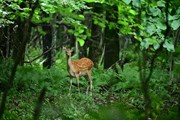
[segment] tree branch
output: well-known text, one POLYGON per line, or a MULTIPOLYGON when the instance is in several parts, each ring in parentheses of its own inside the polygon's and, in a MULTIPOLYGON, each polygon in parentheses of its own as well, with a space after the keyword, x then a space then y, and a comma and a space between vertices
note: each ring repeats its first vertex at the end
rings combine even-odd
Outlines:
POLYGON ((62 46, 54 47, 57 45, 52 45, 52 47, 48 49, 48 50, 44 52, 40 55, 36 57, 29 61, 24 61, 24 63, 31 63, 38 59, 48 52, 54 49, 60 48, 62 46))

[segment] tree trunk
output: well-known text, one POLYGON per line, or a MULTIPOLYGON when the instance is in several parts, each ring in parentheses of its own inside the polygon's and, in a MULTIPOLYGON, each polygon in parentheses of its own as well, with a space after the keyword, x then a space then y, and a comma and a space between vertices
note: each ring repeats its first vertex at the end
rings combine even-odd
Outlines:
MULTIPOLYGON (((153 61, 150 65, 150 68, 147 67, 147 53, 144 49, 143 51, 139 51, 139 62, 138 60, 139 66, 140 79, 141 83, 141 88, 143 92, 144 102, 145 112, 144 110, 145 114, 144 119, 147 120, 152 117, 151 112, 152 112, 151 109, 152 111, 151 105, 151 101, 149 93, 149 82, 153 72, 154 63, 153 61), (148 68, 150 72, 148 74, 147 72, 148 68)), ((156 57, 152 58, 152 61, 156 60, 155 59, 155 58, 156 57)))
MULTIPOLYGON (((118 32, 116 28, 115 27, 113 28, 114 27, 109 28, 111 27, 106 27, 105 30, 105 49, 104 64, 104 68, 107 69, 111 67, 114 69, 115 69, 115 64, 119 59, 119 45, 118 32)), ((115 7, 113 7, 107 11, 106 16, 107 20, 110 22, 115 22, 117 21, 117 17, 115 18, 114 19, 110 12, 112 11, 110 10, 116 10, 117 12, 117 8, 115 7)))
MULTIPOLYGON (((18 19, 15 26, 14 27, 14 32, 12 40, 12 48, 13 52, 12 54, 12 58, 15 60, 18 55, 16 54, 19 54, 20 49, 19 46, 21 46, 23 43, 23 39, 24 35, 21 33, 24 33, 24 30, 27 28, 25 28, 27 23, 26 23, 22 21, 19 20, 21 19, 18 19)), ((22 58, 21 56, 20 61, 19 65, 24 65, 25 53, 25 49, 22 54, 22 58)), ((29 42, 30 41, 30 37, 31 27, 28 28, 28 33, 26 34, 28 34, 26 38, 27 40, 25 41, 29 42)))
POLYGON ((43 55, 43 59, 46 61, 43 62, 43 66, 44 68, 48 68, 49 69, 52 65, 52 50, 50 50, 52 46, 52 30, 51 25, 44 23, 42 29, 43 27, 43 31, 47 32, 46 33, 42 38, 43 42, 43 53, 46 53, 43 55))
POLYGON ((0 28, 1 33, 0 36, 0 57, 5 58, 7 58, 8 57, 10 52, 10 48, 9 44, 10 42, 10 38, 9 27, 4 27, 6 28, 0 28))
MULTIPOLYGON (((18 55, 16 54, 19 54, 20 50, 19 45, 20 47, 23 43, 24 32, 26 29, 27 31, 26 35, 27 34, 25 42, 26 40, 27 44, 30 40, 31 25, 30 28, 29 26, 27 30, 26 26, 27 26, 27 21, 22 21, 20 17, 19 16, 17 20, 16 20, 14 28, 13 28, 15 32, 13 33, 16 33, 12 36, 14 37, 13 42, 13 47, 12 45, 13 49, 13 59, 15 60, 18 55)), ((23 51, 22 52, 22 56, 21 56, 19 65, 23 65, 24 63, 25 54, 25 50, 23 51)), ((21 8, 25 8, 27 4, 26 3, 27 1, 26 0, 23 2, 21 2, 20 6, 21 8)), ((32 8, 31 4, 30 5, 32 8)), ((26 45, 25 48, 26 50, 26 45)), ((20 12, 22 12, 21 10, 20 12)), ((28 24, 30 24, 29 22, 28 24)))
MULTIPOLYGON (((56 27, 53 26, 55 23, 56 19, 56 15, 54 16, 55 18, 52 24, 54 24, 52 26, 52 47, 56 48, 57 46, 56 42, 57 44, 57 31, 56 27)), ((56 49, 52 49, 52 63, 54 64, 56 61, 56 49)))
MULTIPOLYGON (((89 29, 91 29, 91 33, 92 35, 89 41, 88 40, 89 45, 88 43, 89 47, 89 53, 88 57, 94 62, 94 66, 97 67, 98 67, 98 62, 100 58, 98 57, 101 55, 102 49, 102 42, 101 44, 102 37, 101 39, 102 33, 102 28, 99 26, 93 23, 95 22, 92 20, 92 16, 93 15, 89 14, 87 15, 86 16, 86 22, 89 22, 89 26, 88 24, 89 29)), ((94 4, 92 5, 93 9, 93 13, 94 12, 98 14, 104 13, 103 12, 103 10, 101 5, 99 4, 94 4)))
POLYGON ((105 49, 104 64, 104 68, 107 69, 111 67, 115 69, 115 64, 119 59, 119 42, 117 38, 119 36, 115 34, 113 34, 117 31, 115 30, 108 30, 104 33, 106 34, 105 37, 106 35, 105 40, 105 49))

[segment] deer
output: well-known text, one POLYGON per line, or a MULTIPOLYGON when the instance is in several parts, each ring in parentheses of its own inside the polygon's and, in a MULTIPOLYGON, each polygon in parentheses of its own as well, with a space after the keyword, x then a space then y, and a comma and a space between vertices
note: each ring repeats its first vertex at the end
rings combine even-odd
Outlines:
POLYGON ((71 59, 72 53, 74 50, 74 48, 70 49, 66 49, 64 46, 63 48, 65 51, 67 59, 67 69, 70 76, 69 85, 69 95, 71 94, 72 80, 73 77, 77 78, 76 79, 77 88, 80 93, 79 84, 79 77, 82 76, 86 75, 88 77, 86 77, 88 81, 88 85, 86 91, 86 95, 88 95, 89 91, 90 88, 90 96, 92 96, 92 78, 91 73, 92 75, 92 69, 94 65, 94 63, 88 58, 84 57, 80 59, 76 60, 73 60, 71 59))

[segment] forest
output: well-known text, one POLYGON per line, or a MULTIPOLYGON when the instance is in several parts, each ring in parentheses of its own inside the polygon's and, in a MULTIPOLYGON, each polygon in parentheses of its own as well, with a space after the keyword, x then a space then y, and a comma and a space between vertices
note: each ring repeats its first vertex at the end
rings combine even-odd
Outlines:
POLYGON ((5 120, 180 120, 180 0, 0 0, 0 119, 5 120))

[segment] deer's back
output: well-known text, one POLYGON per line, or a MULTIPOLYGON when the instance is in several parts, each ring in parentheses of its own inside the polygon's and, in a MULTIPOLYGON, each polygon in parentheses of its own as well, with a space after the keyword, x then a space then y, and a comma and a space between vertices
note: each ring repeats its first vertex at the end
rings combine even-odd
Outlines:
POLYGON ((73 67, 77 70, 75 71, 80 71, 91 70, 94 64, 89 58, 84 58, 86 57, 82 58, 78 60, 73 60, 72 63, 73 67))

